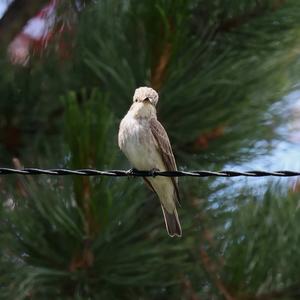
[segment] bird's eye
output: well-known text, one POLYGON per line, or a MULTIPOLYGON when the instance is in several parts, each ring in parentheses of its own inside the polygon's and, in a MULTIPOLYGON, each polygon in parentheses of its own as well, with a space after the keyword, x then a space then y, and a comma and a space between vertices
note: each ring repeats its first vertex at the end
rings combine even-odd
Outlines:
POLYGON ((134 98, 134 102, 137 102, 139 100, 135 99, 134 98))

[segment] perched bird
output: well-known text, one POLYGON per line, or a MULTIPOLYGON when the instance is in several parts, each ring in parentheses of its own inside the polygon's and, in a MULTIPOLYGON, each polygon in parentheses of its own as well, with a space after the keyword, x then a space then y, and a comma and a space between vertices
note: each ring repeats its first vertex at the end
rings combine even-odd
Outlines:
MULTIPOLYGON (((133 103, 128 112, 122 120, 120 124, 118 139, 118 143, 120 148, 128 159, 135 169, 142 170, 155 170, 166 171, 177 170, 176 164, 168 136, 164 128, 157 119, 156 107, 159 97, 157 93, 154 89, 147 87, 141 87, 136 89, 133 98, 133 103)), ((181 236, 182 232, 175 204, 179 203, 178 178, 171 177, 143 177, 146 183, 157 195, 160 201, 168 234, 172 237, 175 236, 181 236)))

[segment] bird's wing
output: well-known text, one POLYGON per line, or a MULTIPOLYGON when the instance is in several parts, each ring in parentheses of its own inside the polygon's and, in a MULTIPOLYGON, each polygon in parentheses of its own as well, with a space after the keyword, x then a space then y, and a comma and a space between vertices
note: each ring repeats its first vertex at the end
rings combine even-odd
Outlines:
MULTIPOLYGON (((156 118, 152 118, 149 122, 151 131, 156 141, 158 146, 158 150, 162 157, 166 170, 170 171, 174 171, 177 170, 176 162, 174 157, 168 136, 164 128, 161 124, 156 118)), ((172 181, 174 185, 177 198, 178 203, 179 201, 178 178, 174 177, 171 177, 172 181)))

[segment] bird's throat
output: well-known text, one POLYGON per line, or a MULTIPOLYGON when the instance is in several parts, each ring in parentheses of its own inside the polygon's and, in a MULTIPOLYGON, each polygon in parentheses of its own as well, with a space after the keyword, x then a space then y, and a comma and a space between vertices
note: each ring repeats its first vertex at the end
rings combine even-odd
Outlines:
POLYGON ((134 118, 141 119, 149 119, 153 117, 156 117, 156 111, 155 107, 151 104, 146 102, 141 102, 137 103, 133 103, 130 109, 130 111, 132 114, 134 118))

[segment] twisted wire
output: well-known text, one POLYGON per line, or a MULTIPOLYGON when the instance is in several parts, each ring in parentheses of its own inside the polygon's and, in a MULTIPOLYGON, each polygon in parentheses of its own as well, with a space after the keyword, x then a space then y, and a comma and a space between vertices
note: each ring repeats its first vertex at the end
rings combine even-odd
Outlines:
POLYGON ((240 176, 249 177, 265 177, 269 176, 282 177, 287 177, 300 176, 300 172, 286 170, 272 171, 273 172, 267 171, 256 170, 246 171, 235 171, 231 170, 211 171, 204 170, 186 171, 170 171, 148 170, 138 170, 134 169, 126 170, 108 170, 86 169, 76 169, 76 170, 61 168, 50 169, 30 168, 17 169, 9 168, 0 168, 0 176, 3 175, 17 174, 20 175, 39 175, 62 176, 70 175, 85 176, 99 176, 122 177, 154 177, 158 176, 169 177, 242 177, 240 176))

